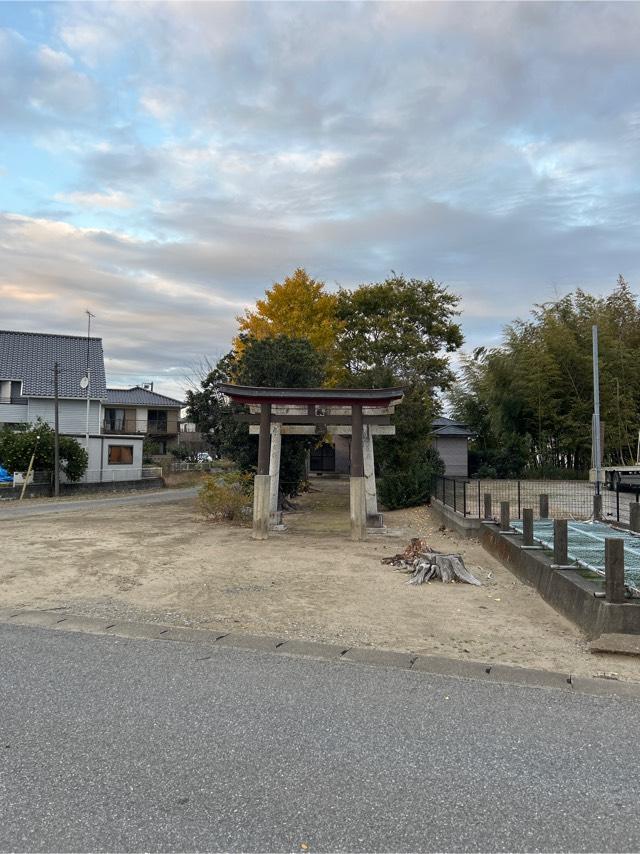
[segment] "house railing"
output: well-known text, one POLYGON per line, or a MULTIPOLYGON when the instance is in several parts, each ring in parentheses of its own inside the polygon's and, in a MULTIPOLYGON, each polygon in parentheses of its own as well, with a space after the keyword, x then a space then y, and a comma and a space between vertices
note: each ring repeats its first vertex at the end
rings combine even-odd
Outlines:
POLYGON ((27 405, 28 398, 21 396, 15 395, 10 396, 0 396, 0 404, 7 405, 27 405))
POLYGON ((146 435, 161 436, 178 434, 178 421, 169 419, 165 422, 152 420, 129 419, 125 418, 116 420, 108 419, 103 420, 102 425, 102 433, 112 435, 146 435))

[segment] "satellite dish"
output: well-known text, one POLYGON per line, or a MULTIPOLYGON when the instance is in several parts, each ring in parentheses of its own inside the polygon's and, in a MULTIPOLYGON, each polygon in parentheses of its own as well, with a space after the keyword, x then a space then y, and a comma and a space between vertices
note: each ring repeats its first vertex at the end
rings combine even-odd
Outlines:
POLYGON ((80 386, 82 389, 86 389, 89 385, 89 377, 87 376, 83 376, 80 381, 80 386))

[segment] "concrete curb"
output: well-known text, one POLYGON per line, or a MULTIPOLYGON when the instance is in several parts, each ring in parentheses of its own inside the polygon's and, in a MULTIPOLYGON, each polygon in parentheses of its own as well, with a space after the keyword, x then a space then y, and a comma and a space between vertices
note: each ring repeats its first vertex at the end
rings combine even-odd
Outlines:
POLYGON ((435 656, 420 655, 373 648, 361 648, 311 641, 252 635, 226 631, 222 628, 200 629, 139 622, 121 622, 75 615, 61 609, 39 610, 12 608, 0 608, 0 623, 65 631, 107 635, 131 639, 180 642, 214 647, 223 647, 286 656, 312 658, 336 663, 408 670, 412 672, 480 681, 495 684, 512 684, 524 687, 542 688, 589 695, 616 697, 640 701, 640 683, 623 682, 612 679, 583 677, 564 673, 435 656))

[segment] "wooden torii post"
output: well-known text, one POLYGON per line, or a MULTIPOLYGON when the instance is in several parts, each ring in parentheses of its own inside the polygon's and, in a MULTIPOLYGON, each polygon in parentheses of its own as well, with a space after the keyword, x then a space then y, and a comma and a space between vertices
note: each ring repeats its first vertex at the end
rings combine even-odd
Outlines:
POLYGON ((270 524, 277 518, 281 435, 314 435, 317 428, 327 426, 337 435, 351 435, 350 484, 351 539, 360 540, 365 538, 368 519, 378 519, 373 452, 373 435, 395 435, 395 427, 391 424, 390 416, 403 397, 403 388, 339 389, 251 387, 220 383, 219 390, 235 403, 248 405, 250 412, 237 414, 236 419, 249 423, 251 433, 257 433, 259 437, 257 473, 254 480, 253 538, 266 540, 270 524))

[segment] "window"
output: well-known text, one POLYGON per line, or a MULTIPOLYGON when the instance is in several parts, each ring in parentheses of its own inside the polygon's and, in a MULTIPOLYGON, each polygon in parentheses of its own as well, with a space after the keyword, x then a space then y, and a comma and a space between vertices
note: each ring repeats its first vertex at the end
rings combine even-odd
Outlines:
POLYGON ((113 445, 108 445, 108 465, 133 465, 133 446, 113 445))
POLYGON ((111 432, 123 432, 124 429, 125 413, 124 409, 106 408, 105 411, 105 429, 111 432))
POLYGON ((148 433, 167 433, 167 412, 163 410, 156 410, 148 409, 148 433))

